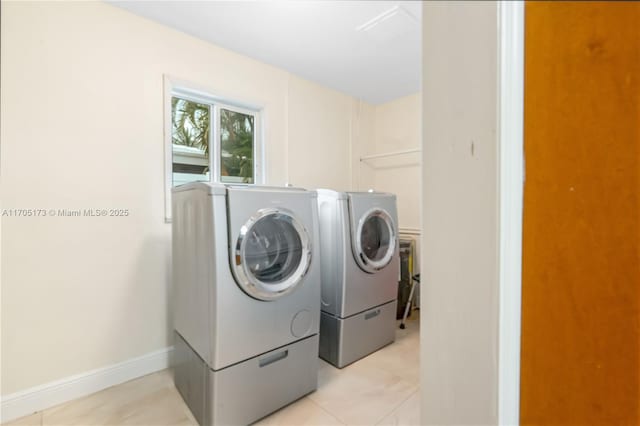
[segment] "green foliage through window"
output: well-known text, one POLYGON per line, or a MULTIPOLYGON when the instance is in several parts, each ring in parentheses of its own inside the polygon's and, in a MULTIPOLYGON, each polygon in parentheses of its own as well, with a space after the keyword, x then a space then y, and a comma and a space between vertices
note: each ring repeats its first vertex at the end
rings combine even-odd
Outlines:
POLYGON ((210 181, 210 160, 209 155, 210 123, 211 109, 209 105, 199 103, 176 97, 172 97, 172 179, 173 185, 177 185, 195 181, 210 181))
POLYGON ((244 183, 254 183, 253 159, 254 143, 254 116, 241 113, 220 108, 221 170, 221 181, 225 182, 229 181, 228 176, 241 177, 244 183))
POLYGON ((197 102, 174 95, 171 99, 172 127, 172 155, 173 184, 176 185, 194 181, 209 181, 211 165, 210 154, 219 160, 219 175, 212 180, 230 183, 255 183, 254 161, 255 115, 251 113, 243 113, 212 103, 197 102), (214 128, 220 139, 211 144, 210 137, 214 128))
POLYGON ((173 125, 172 134, 172 140, 173 144, 199 148, 208 154, 209 150, 210 109, 208 105, 198 103, 175 97, 172 97, 172 121, 173 125))

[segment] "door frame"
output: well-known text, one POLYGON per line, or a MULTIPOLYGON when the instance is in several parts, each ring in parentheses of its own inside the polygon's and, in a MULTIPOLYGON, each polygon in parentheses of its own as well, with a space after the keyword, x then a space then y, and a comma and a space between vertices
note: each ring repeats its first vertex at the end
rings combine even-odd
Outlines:
POLYGON ((499 166, 499 285, 498 424, 503 425, 519 425, 520 385, 521 288, 522 284, 522 224, 524 179, 525 175, 523 130, 524 112, 524 2, 505 1, 498 4, 499 40, 499 92, 498 96, 499 166))

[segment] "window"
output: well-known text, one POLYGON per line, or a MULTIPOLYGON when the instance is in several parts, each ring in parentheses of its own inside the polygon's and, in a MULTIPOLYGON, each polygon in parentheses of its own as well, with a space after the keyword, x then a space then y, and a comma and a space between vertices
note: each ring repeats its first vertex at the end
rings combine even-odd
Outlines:
POLYGON ((165 214, 167 221, 171 216, 171 187, 195 181, 250 184, 262 183, 261 158, 260 112, 259 108, 243 106, 230 100, 217 97, 200 90, 196 90, 181 84, 173 84, 169 79, 165 79, 165 106, 166 191, 165 214))
POLYGON ((232 182, 255 183, 255 172, 253 164, 255 137, 255 115, 232 110, 225 107, 219 107, 219 114, 220 142, 220 181, 225 182, 232 182))
POLYGON ((209 181, 211 176, 211 163, 209 155, 210 137, 210 105, 195 102, 176 96, 171 97, 171 107, 172 115, 171 119, 172 127, 171 135, 172 139, 172 186, 195 181, 209 181))

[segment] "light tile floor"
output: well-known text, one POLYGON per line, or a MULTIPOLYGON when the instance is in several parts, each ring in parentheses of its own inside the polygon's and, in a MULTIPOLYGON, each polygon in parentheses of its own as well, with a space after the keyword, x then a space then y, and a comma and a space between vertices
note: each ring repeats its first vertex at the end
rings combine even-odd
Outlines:
MULTIPOLYGON (((319 359, 319 382, 317 391, 291 404, 259 421, 257 425, 323 425, 419 425, 419 316, 417 310, 408 321, 406 330, 397 329, 396 342, 342 369, 338 369, 319 359)), ((6 426, 63 425, 145 425, 149 426, 172 425, 198 425, 173 385, 171 371, 164 370, 22 418, 6 424, 6 426)))

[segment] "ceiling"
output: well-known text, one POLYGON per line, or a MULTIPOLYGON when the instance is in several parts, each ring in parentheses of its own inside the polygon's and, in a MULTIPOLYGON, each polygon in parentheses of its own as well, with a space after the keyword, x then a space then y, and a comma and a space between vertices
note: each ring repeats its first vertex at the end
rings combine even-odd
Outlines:
POLYGON ((228 49, 281 68, 302 77, 374 104, 380 104, 419 91, 421 58, 421 2, 415 1, 230 1, 112 1, 108 2, 138 15, 174 28, 228 49))

